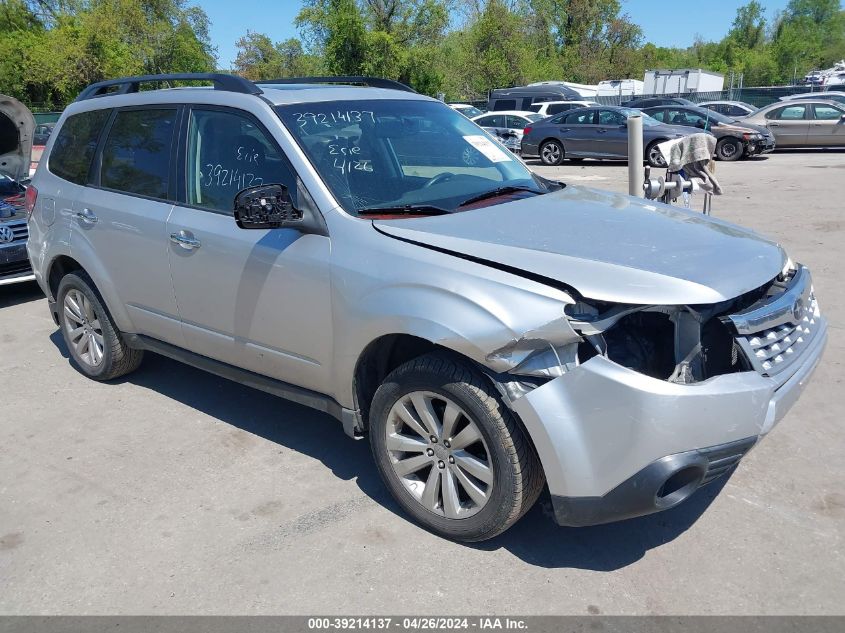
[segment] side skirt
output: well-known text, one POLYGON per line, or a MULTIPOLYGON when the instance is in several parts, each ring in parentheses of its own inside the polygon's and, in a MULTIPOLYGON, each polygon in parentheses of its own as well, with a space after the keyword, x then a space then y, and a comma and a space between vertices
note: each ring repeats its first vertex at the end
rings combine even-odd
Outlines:
POLYGON ((144 350, 159 354, 213 374, 331 415, 341 421, 345 433, 356 440, 363 436, 359 412, 351 409, 344 408, 332 398, 326 395, 264 376, 223 362, 212 359, 144 335, 132 334, 124 334, 125 341, 132 348, 144 350))

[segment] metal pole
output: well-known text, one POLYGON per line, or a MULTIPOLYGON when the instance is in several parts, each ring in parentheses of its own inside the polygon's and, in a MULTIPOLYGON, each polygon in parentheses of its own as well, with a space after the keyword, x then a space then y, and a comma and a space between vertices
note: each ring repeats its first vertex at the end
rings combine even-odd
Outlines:
POLYGON ((643 132, 643 123, 641 113, 630 116, 627 120, 628 144, 628 165, 629 195, 644 198, 644 175, 643 132))

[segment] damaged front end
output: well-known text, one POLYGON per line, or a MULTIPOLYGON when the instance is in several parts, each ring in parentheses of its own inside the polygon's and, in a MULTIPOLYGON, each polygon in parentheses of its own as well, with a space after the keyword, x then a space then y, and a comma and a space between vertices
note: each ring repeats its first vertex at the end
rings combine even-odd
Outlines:
POLYGON ((709 305, 656 306, 611 304, 581 299, 566 306, 566 318, 530 333, 489 355, 490 367, 507 362, 512 366, 494 379, 531 436, 544 467, 559 524, 584 525, 643 515, 677 505, 702 485, 729 471, 756 442, 778 422, 797 398, 820 359, 826 340, 826 322, 819 312, 808 269, 788 263, 780 275, 768 283, 731 300, 709 305))

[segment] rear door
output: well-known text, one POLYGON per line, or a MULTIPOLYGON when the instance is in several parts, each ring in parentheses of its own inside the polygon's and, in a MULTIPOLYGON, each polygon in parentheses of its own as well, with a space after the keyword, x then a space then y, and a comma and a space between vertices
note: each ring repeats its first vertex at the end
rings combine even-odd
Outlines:
POLYGON ((166 223, 172 208, 175 189, 174 157, 181 105, 120 108, 113 112, 110 125, 101 139, 90 185, 83 188, 74 205, 71 252, 83 249, 91 253, 112 285, 112 289, 126 309, 137 332, 178 345, 182 343, 181 331, 167 258, 168 246, 166 223))
POLYGON ((844 118, 845 110, 833 105, 819 104, 811 104, 813 118, 810 123, 807 144, 817 146, 845 146, 845 122, 844 118))
POLYGON ((596 139, 598 135, 595 120, 596 110, 576 110, 564 116, 558 127, 559 136, 563 143, 566 156, 580 156, 584 157, 595 156, 598 150, 596 139))
MULTIPOLYGON (((282 184, 289 189, 296 207, 307 204, 307 194, 299 187, 296 175, 276 141, 257 119, 242 110, 212 106, 194 106, 187 112, 183 146, 180 152, 180 199, 168 220, 166 245, 186 347, 196 353, 287 382, 325 393, 327 388, 333 337, 330 296, 329 237, 302 233, 295 229, 247 230, 238 228, 233 217, 233 199, 240 190, 264 184, 282 184)), ((344 156, 339 150, 343 144, 340 139, 326 148, 329 153, 344 156)))
POLYGON ((806 145, 808 141, 809 125, 809 104, 790 104, 770 111, 765 115, 767 120, 766 125, 774 133, 778 147, 792 147, 806 145))

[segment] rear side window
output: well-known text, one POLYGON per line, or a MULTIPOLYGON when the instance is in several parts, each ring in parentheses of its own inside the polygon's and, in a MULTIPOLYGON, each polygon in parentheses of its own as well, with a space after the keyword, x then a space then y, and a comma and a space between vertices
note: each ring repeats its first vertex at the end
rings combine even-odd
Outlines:
POLYGON ((171 148, 176 123, 177 109, 125 110, 118 112, 103 148, 100 185, 105 188, 158 199, 167 199, 169 186, 171 148))
POLYGON ((575 112, 566 116, 565 120, 566 124, 570 125, 593 124, 594 111, 588 110, 589 111, 575 112))
POLYGON ((512 110, 516 109, 516 99, 500 99, 495 101, 493 109, 495 111, 501 111, 512 110))
POLYGON ((65 180, 82 185, 87 183, 91 163, 95 153, 100 134, 112 110, 97 110, 78 114, 69 117, 62 126, 54 143, 48 162, 48 169, 55 175, 65 180))
POLYGON ((567 111, 572 108, 572 104, 554 104, 549 106, 547 110, 547 114, 556 114, 567 111))

